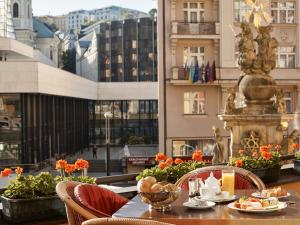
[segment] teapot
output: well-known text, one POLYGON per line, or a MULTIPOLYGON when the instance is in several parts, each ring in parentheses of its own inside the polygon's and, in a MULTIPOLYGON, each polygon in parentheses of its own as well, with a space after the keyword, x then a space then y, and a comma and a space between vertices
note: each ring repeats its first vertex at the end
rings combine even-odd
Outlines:
POLYGON ((202 187, 204 187, 212 189, 215 191, 215 194, 220 194, 221 192, 221 188, 219 182, 219 180, 215 178, 212 172, 211 172, 209 177, 203 182, 204 181, 200 181, 201 188, 202 187))

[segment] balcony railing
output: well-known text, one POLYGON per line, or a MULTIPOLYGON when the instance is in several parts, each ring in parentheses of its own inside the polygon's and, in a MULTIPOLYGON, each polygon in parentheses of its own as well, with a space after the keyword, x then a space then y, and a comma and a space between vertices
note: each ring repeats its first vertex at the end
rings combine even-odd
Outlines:
POLYGON ((220 34, 220 32, 219 23, 215 22, 205 22, 195 23, 181 22, 175 21, 171 23, 172 27, 172 34, 183 35, 216 35, 220 34))
MULTIPOLYGON (((219 79, 219 69, 217 68, 213 69, 213 68, 211 65, 208 73, 206 66, 203 69, 199 68, 198 75, 199 76, 195 79, 194 79, 193 83, 199 83, 208 84, 213 82, 219 79)), ((186 81, 191 80, 191 77, 190 72, 191 68, 179 67, 173 67, 172 70, 172 76, 171 80, 176 81, 186 81)))

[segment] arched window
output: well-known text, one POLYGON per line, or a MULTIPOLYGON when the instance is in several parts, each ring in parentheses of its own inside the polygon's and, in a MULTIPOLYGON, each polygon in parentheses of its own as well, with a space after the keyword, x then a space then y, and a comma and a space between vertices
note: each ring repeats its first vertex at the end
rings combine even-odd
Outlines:
POLYGON ((19 7, 18 3, 14 3, 13 6, 13 17, 15 18, 19 17, 19 7))

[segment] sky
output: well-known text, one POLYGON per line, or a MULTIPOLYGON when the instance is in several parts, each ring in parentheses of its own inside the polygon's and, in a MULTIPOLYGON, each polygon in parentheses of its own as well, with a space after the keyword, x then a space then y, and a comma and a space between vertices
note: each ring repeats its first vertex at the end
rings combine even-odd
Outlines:
POLYGON ((100 8, 112 5, 121 6, 121 7, 130 8, 146 12, 149 12, 153 8, 157 8, 157 0, 32 0, 33 9, 33 13, 35 16, 46 15, 59 15, 66 14, 71 11, 82 9, 86 9, 87 10, 91 9, 100 8))

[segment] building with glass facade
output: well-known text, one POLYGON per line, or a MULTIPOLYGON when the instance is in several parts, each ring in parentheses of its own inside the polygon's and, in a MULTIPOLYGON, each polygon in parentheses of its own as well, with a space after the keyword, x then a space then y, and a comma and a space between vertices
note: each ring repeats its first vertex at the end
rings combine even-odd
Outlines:
POLYGON ((90 143, 105 144, 105 122, 104 113, 110 111, 114 114, 111 123, 111 143, 118 145, 122 145, 127 142, 129 137, 139 139, 141 143, 150 144, 158 144, 158 127, 157 111, 158 107, 157 70, 157 40, 156 21, 149 18, 141 18, 139 19, 129 19, 122 21, 112 21, 108 23, 102 23, 98 24, 94 31, 82 37, 77 44, 77 61, 76 70, 77 74, 88 79, 98 82, 99 89, 99 93, 97 101, 93 103, 93 114, 91 119, 94 126, 90 130, 90 143))

